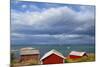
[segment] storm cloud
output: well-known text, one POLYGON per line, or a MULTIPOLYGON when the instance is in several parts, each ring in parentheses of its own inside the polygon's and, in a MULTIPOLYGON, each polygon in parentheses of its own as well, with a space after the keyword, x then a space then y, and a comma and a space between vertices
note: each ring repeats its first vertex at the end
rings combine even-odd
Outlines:
POLYGON ((12 8, 11 11, 11 37, 12 43, 19 44, 25 44, 23 43, 32 44, 94 44, 95 34, 95 8, 94 6, 78 5, 79 6, 74 5, 70 5, 70 7, 68 5, 58 6, 58 4, 56 5, 57 4, 53 4, 57 6, 50 6, 50 4, 48 5, 46 4, 48 3, 42 3, 47 5, 47 6, 42 6, 42 7, 35 4, 39 4, 37 3, 34 4, 29 8, 26 8, 30 6, 26 5, 23 2, 22 6, 19 7, 23 9, 21 10, 20 10, 16 8, 12 8), (71 7, 75 6, 77 7, 71 8, 71 7), (32 9, 33 7, 33 10, 29 10, 30 8, 32 9), (24 8, 25 10, 23 13, 24 8))

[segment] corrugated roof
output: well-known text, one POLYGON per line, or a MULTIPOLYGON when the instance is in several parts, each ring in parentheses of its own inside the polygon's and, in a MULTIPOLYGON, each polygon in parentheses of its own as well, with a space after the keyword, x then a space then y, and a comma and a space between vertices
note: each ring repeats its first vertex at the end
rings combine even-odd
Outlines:
POLYGON ((25 48, 21 48, 20 51, 20 55, 24 55, 35 54, 40 54, 39 50, 31 47, 27 47, 25 48))
POLYGON ((52 49, 52 50, 46 53, 40 60, 42 60, 49 56, 49 55, 54 54, 55 54, 63 58, 65 58, 62 54, 54 49, 52 49))
POLYGON ((87 52, 81 52, 75 51, 71 51, 71 53, 69 55, 81 56, 82 56, 87 52))

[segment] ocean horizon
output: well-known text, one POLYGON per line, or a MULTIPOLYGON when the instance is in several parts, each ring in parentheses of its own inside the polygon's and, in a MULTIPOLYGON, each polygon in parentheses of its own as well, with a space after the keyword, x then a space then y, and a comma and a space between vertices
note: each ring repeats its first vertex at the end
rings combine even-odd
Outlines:
POLYGON ((76 45, 64 44, 60 45, 59 43, 59 45, 55 44, 52 46, 50 44, 46 44, 42 45, 36 44, 24 45, 26 44, 23 45, 19 44, 21 45, 16 45, 12 44, 11 47, 11 51, 14 51, 16 58, 19 58, 20 53, 19 55, 20 51, 21 48, 30 47, 34 48, 39 49, 40 53, 40 57, 41 57, 46 53, 51 50, 54 49, 62 53, 65 57, 72 51, 80 51, 90 53, 94 53, 95 55, 95 45, 93 44, 89 44, 85 45, 87 44, 84 45, 80 44, 82 45, 78 44, 77 45, 75 44, 76 45))

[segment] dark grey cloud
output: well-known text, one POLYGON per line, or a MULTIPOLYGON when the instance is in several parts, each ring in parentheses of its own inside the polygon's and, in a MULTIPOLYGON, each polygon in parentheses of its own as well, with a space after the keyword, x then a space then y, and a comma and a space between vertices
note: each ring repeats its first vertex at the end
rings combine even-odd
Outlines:
POLYGON ((94 43, 95 31, 95 8, 94 6, 90 7, 92 6, 82 6, 80 7, 80 11, 76 11, 66 6, 61 7, 45 9, 43 12, 35 12, 37 11, 29 12, 20 12, 13 10, 12 9, 11 18, 11 22, 12 42, 15 42, 24 43, 24 41, 28 43, 48 43, 50 44, 51 43, 53 44, 60 43, 58 44, 63 43, 61 44, 66 43, 68 44, 73 43, 85 43, 83 44, 88 43, 86 44, 90 43, 94 43), (15 35, 15 34, 19 34, 17 35, 15 35), (13 33, 14 35, 13 37, 13 33), (73 36, 70 36, 71 35, 73 36))
POLYGON ((41 35, 31 35, 17 34, 12 34, 13 39, 12 37, 12 43, 15 43, 15 41, 18 45, 19 43, 24 44, 94 44, 94 37, 89 36, 87 35, 88 36, 84 35, 78 35, 72 34, 74 35, 66 34, 52 35, 43 34, 41 35))

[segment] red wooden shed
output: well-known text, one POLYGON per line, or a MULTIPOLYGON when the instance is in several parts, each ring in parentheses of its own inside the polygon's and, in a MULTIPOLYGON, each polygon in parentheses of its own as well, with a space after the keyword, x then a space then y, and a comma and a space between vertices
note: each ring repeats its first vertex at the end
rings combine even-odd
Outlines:
POLYGON ((42 65, 43 64, 57 64, 64 63, 64 59, 65 59, 63 55, 59 52, 53 49, 54 50, 52 50, 48 52, 40 59, 42 65))
POLYGON ((84 56, 87 56, 87 54, 88 53, 84 52, 72 51, 71 52, 69 55, 69 58, 72 59, 78 59, 84 56))

